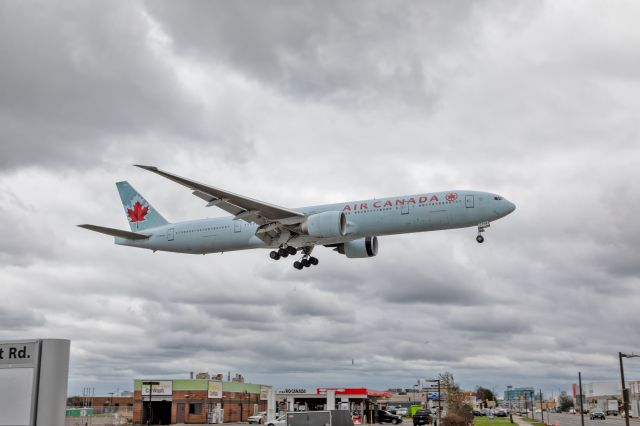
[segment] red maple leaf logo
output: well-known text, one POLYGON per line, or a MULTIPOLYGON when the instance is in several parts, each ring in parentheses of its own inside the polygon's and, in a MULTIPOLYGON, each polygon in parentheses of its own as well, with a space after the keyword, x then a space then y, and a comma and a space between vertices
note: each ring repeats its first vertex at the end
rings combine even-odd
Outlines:
POLYGON ((458 194, 456 193, 449 193, 448 195, 447 193, 446 199, 449 201, 454 201, 458 198, 458 194))
POLYGON ((137 202, 133 205, 133 209, 127 209, 127 214, 131 222, 140 222, 144 221, 149 209, 149 206, 145 206, 143 207, 139 201, 135 201, 137 202))

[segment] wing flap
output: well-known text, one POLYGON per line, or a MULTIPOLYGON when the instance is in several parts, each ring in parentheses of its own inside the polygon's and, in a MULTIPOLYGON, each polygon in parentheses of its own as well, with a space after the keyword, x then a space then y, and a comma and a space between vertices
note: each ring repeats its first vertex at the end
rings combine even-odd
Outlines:
POLYGON ((113 228, 99 226, 87 224, 77 225, 79 227, 100 233, 112 236, 135 240, 139 240, 146 239, 150 238, 150 235, 146 235, 138 233, 121 230, 113 228))

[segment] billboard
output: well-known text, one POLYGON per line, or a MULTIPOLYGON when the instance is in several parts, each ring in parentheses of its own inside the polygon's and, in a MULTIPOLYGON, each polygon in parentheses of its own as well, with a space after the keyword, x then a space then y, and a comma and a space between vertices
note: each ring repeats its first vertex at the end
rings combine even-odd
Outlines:
POLYGON ((260 388, 260 400, 264 401, 268 400, 269 391, 271 390, 271 386, 267 386, 261 385, 260 388))
POLYGON ((141 391, 143 397, 144 396, 149 397, 149 393, 150 387, 152 390, 152 396, 172 396, 172 381, 170 380, 159 381, 149 380, 143 380, 141 391), (153 381, 159 383, 151 385, 143 384, 147 381, 153 381))
POLYGON ((222 381, 216 381, 210 380, 208 383, 208 398, 213 399, 221 399, 223 395, 222 381))

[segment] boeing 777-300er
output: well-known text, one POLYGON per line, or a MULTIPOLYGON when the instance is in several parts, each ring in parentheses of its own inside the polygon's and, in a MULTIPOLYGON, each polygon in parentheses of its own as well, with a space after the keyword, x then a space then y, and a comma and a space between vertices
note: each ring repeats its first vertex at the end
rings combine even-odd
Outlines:
POLYGON ((192 189, 194 195, 204 200, 208 206, 217 206, 233 216, 170 223, 156 210, 127 182, 116 183, 132 232, 87 224, 80 227, 115 237, 116 244, 162 251, 196 254, 202 254, 258 248, 272 249, 269 256, 275 260, 302 253, 301 258, 292 265, 297 269, 318 264, 318 258, 310 256, 316 245, 330 247, 349 258, 364 258, 376 256, 378 252, 378 236, 469 227, 477 227, 477 243, 485 241, 482 234, 491 222, 506 216, 515 210, 515 204, 494 193, 463 190, 443 191, 297 208, 287 208, 260 201, 178 176, 151 166, 136 165, 192 189))

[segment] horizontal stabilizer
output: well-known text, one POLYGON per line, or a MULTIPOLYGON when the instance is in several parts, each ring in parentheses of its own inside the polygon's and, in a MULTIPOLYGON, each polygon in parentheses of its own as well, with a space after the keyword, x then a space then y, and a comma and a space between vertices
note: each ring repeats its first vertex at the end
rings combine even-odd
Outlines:
POLYGON ((81 224, 83 225, 78 225, 79 227, 101 233, 112 236, 135 240, 139 240, 146 239, 150 238, 150 235, 146 235, 138 233, 132 232, 111 228, 93 225, 87 224, 81 224))

